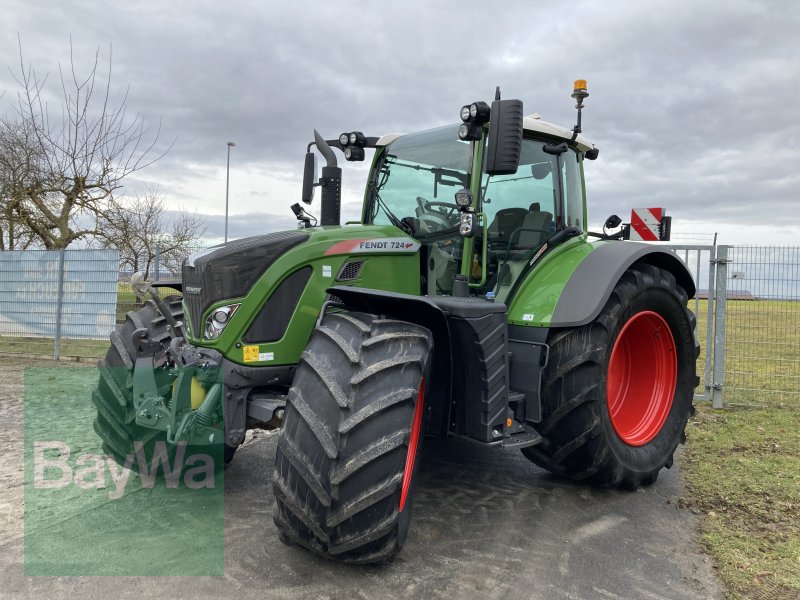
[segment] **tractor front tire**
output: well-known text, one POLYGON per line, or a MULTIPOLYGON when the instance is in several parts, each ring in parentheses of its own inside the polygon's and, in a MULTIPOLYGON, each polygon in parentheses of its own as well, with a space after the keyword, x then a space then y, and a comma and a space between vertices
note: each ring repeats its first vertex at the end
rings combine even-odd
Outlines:
MULTIPOLYGON (((104 452, 123 466, 130 455, 136 464, 134 441, 143 441, 146 457, 155 442, 166 439, 163 433, 138 426, 135 422, 135 411, 133 403, 133 372, 137 358, 144 356, 133 344, 132 335, 137 329, 148 328, 147 338, 158 342, 163 349, 167 348, 173 336, 164 317, 160 314, 153 300, 149 300, 137 311, 128 312, 125 323, 119 331, 115 331, 110 335, 111 345, 104 359, 97 362, 100 373, 99 381, 91 396, 97 412, 94 422, 94 430, 101 439, 104 452)), ((171 296, 164 300, 176 321, 183 321, 183 313, 180 296, 171 296)))
POLYGON ((276 503, 274 518, 282 542, 301 546, 326 558, 349 563, 378 563, 390 561, 403 546, 410 522, 414 474, 424 427, 425 376, 432 350, 432 336, 428 330, 415 324, 354 312, 329 313, 312 334, 297 371, 288 399, 285 417, 276 452, 273 487, 276 503))
POLYGON ((551 330, 549 337, 549 360, 543 375, 542 392, 542 444, 521 450, 529 459, 557 475, 603 487, 618 486, 629 489, 654 483, 662 467, 672 467, 674 450, 685 438, 685 427, 692 411, 693 390, 697 384, 696 364, 699 348, 694 335, 695 316, 687 309, 688 295, 670 272, 651 265, 639 264, 631 267, 624 273, 601 312, 591 323, 577 328, 551 330))

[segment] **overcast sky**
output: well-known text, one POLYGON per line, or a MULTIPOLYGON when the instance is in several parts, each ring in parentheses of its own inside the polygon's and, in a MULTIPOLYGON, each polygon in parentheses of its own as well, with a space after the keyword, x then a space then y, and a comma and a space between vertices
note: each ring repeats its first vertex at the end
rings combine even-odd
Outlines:
MULTIPOLYGON (((722 243, 800 243, 799 185, 800 119, 796 106, 800 80, 800 5, 796 2, 689 1, 515 2, 277 2, 133 1, 121 2, 0 0, 3 23, 0 35, 0 112, 8 114, 17 91, 12 72, 19 69, 18 36, 26 59, 56 84, 59 65, 68 65, 71 35, 77 69, 86 72, 98 47, 105 61, 112 51, 112 86, 121 94, 129 85, 128 110, 142 114, 150 126, 161 124, 161 147, 174 143, 166 157, 128 182, 127 192, 157 185, 173 208, 193 209, 207 216, 209 235, 221 235, 225 200, 226 141, 232 141, 230 180, 230 236, 238 237, 294 226, 288 206, 299 200, 303 153, 315 127, 329 139, 342 131, 361 130, 368 135, 413 131, 457 121, 460 105, 479 99, 491 100, 497 84, 506 98, 522 98, 526 111, 570 128, 575 120, 574 102, 569 96, 574 78, 587 78, 590 93, 584 113, 584 135, 600 148, 599 160, 586 164, 590 222, 599 224, 613 211, 627 219, 630 207, 663 206, 672 217, 675 237, 703 242, 719 231, 722 243)), ((346 164, 344 220, 358 217, 367 164, 346 164)))

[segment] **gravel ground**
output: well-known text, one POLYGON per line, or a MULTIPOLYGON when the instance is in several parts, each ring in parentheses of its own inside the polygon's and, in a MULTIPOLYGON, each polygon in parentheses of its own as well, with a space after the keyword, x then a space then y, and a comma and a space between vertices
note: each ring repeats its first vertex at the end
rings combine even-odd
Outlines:
POLYGON ((404 550, 392 564, 382 567, 350 567, 331 563, 280 543, 271 520, 272 498, 270 482, 276 435, 259 432, 240 449, 225 473, 224 514, 224 577, 25 577, 23 573, 23 374, 25 366, 49 366, 53 363, 24 363, 18 359, 0 359, 0 412, 5 422, 0 434, 0 588, 1 598, 202 598, 394 598, 407 597, 458 598, 675 599, 720 598, 724 595, 708 559, 698 552, 696 538, 697 516, 676 507, 681 488, 677 468, 664 472, 655 486, 633 493, 593 489, 559 480, 528 462, 519 452, 495 450, 465 441, 426 440, 415 500, 412 528, 404 550))

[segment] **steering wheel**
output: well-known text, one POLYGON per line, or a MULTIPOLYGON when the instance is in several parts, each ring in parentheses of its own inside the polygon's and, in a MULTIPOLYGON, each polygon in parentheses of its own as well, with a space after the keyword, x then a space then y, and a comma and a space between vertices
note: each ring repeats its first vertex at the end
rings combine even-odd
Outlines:
POLYGON ((454 227, 458 220, 459 207, 455 203, 451 203, 436 201, 429 201, 422 197, 417 197, 416 200, 418 207, 416 211, 419 220, 429 225, 436 225, 434 231, 438 229, 448 229, 454 227), (432 207, 439 207, 437 210, 432 207))

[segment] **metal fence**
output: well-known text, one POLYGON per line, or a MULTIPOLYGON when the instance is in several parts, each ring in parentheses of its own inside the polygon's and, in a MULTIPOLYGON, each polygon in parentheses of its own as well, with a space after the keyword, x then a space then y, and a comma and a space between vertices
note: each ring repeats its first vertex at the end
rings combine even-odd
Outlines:
POLYGON ((754 406, 777 405, 800 409, 800 246, 718 246, 671 245, 691 270, 699 291, 690 305, 698 319, 696 334, 702 346, 698 366, 701 382, 695 398, 709 400, 718 408, 724 404, 744 404, 754 406))
POLYGON ((77 356, 97 354, 98 348, 105 346, 109 335, 116 325, 117 289, 119 254, 116 250, 86 250, 45 251, 41 250, 7 251, 0 253, 0 353, 20 353, 32 355, 50 354, 57 359, 61 354, 77 356))
POLYGON ((724 349, 725 359, 725 398, 727 403, 755 405, 780 405, 800 409, 800 246, 739 246, 730 248, 727 258, 727 302, 724 349))
POLYGON ((715 388, 717 390, 715 404, 721 407, 724 373, 723 367, 724 359, 715 355, 715 317, 724 318, 724 304, 716 305, 716 281, 717 247, 713 245, 685 245, 671 244, 670 246, 682 259, 691 272, 697 288, 697 292, 689 307, 696 316, 695 334, 700 344, 700 355, 698 359, 697 372, 700 379, 700 385, 695 392, 695 400, 712 400, 715 388), (715 315, 718 307, 723 315, 715 315))

